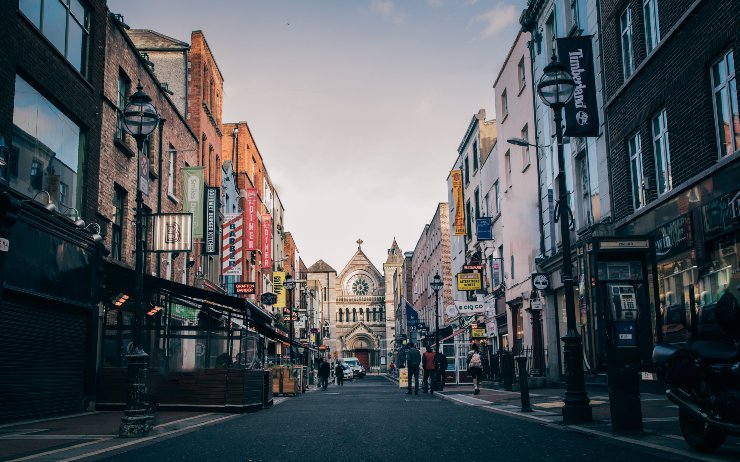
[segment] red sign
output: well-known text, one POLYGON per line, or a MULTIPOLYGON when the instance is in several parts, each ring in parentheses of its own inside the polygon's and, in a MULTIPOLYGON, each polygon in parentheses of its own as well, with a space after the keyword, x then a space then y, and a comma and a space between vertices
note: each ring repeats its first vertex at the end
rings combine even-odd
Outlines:
POLYGON ((258 214, 258 193, 256 188, 248 188, 246 191, 246 209, 244 213, 245 215, 245 250, 250 251, 258 251, 258 229, 259 225, 258 214))
POLYGON ((464 265, 463 268, 465 270, 481 270, 483 269, 483 265, 464 265))
POLYGON ((262 268, 271 268, 272 264, 272 217, 268 214, 262 214, 262 268))
POLYGON ((255 294, 255 290, 256 286, 254 282, 235 282, 234 285, 234 289, 236 294, 255 294))

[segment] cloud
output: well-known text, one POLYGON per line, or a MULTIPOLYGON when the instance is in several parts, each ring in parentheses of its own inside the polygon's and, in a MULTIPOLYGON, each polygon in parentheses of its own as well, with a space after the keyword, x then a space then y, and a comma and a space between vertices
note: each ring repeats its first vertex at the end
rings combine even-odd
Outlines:
POLYGON ((391 16, 393 12, 395 6, 392 1, 388 0, 373 0, 371 4, 372 10, 384 16, 391 16))
POLYGON ((483 23, 485 27, 483 33, 484 36, 492 36, 499 32, 516 23, 520 12, 518 8, 513 5, 503 4, 498 4, 496 7, 473 18, 473 23, 483 23))
POLYGON ((443 0, 427 0, 427 4, 431 7, 438 7, 442 6, 443 2, 443 0))

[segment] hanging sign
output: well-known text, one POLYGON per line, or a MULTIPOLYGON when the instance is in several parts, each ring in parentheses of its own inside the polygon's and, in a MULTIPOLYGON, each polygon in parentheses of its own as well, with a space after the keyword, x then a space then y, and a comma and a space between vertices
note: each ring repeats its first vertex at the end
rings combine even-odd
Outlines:
POLYGON ((193 238, 198 239, 203 239, 203 208, 204 182, 203 177, 204 171, 204 167, 182 167, 183 177, 183 211, 193 214, 193 238))
POLYGON ((492 288, 497 289, 502 283, 502 278, 503 258, 493 258, 491 262, 491 278, 492 288))
POLYGON ((243 247, 243 219, 242 214, 224 214, 224 223, 222 235, 222 271, 223 275, 242 275, 243 247))
POLYGON ((245 190, 246 194, 245 215, 246 220, 245 227, 245 251, 258 251, 258 245, 259 222, 258 213, 258 193, 256 188, 249 188, 245 190))
POLYGON ((264 292, 266 293, 261 294, 260 300, 263 305, 269 305, 267 306, 274 305, 277 301, 277 295, 274 293, 268 292, 264 292))
POLYGON ((285 272, 277 272, 273 272, 273 290, 277 297, 277 299, 274 305, 277 308, 282 308, 286 307, 286 291, 284 287, 284 283, 286 275, 285 272))
POLYGON ((492 225, 492 219, 489 217, 476 218, 476 235, 478 241, 482 241, 493 240, 492 225))
POLYGON ((150 250, 154 252, 188 252, 192 250, 193 238, 193 215, 190 213, 177 213, 173 214, 151 214, 153 233, 153 242, 150 250))
POLYGON ((532 284, 534 289, 539 290, 547 290, 550 286, 549 274, 544 273, 532 273, 532 284))
POLYGON ((465 212, 465 208, 463 202, 463 193, 462 170, 452 170, 450 174, 452 186, 452 193, 455 206, 454 227, 454 235, 466 235, 465 212))
POLYGON ((457 310, 460 315, 469 315, 473 314, 484 313, 484 302, 472 301, 455 301, 455 306, 457 310))
POLYGON ((419 326, 418 312, 416 310, 407 300, 405 306, 406 311, 407 325, 408 331, 412 332, 413 331, 417 331, 419 326))
POLYGON ((149 196, 149 158, 142 152, 140 152, 138 157, 139 175, 139 189, 143 195, 149 196))
POLYGON ((572 99, 565 106, 566 136, 587 137, 599 137, 599 118, 594 73, 594 59, 592 49, 592 36, 579 36, 557 39, 557 48, 559 61, 567 68, 575 82, 575 86, 572 99))
POLYGON ((482 281, 481 274, 476 272, 477 273, 458 273, 457 278, 457 287, 459 291, 465 291, 482 290, 482 281))
POLYGON ((272 235, 273 231, 272 226, 272 217, 268 214, 262 214, 262 267, 269 270, 272 266, 272 235))
POLYGON ((205 218, 205 227, 204 231, 205 235, 204 250, 204 255, 218 255, 219 253, 217 235, 217 225, 219 205, 219 188, 215 187, 205 187, 205 208, 204 212, 205 218))
POLYGON ((478 324, 477 327, 471 327, 471 337, 474 338, 485 338, 486 336, 486 331, 485 324, 478 324))
POLYGON ((235 282, 234 285, 234 292, 237 294, 247 294, 245 295, 255 294, 256 284, 253 282, 235 282))

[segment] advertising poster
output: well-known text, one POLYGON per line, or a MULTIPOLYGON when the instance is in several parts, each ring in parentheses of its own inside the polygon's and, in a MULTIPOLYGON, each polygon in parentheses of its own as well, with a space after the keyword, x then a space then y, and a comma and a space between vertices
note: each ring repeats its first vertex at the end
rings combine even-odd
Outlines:
POLYGON ((465 209, 463 199, 463 193, 462 170, 454 170, 450 172, 453 191, 453 197, 455 205, 454 230, 454 235, 466 235, 465 214, 465 209))
POLYGON ((204 173, 204 167, 182 167, 183 177, 183 211, 193 214, 193 238, 198 239, 203 239, 203 221, 204 173))
POLYGON ((565 119, 566 125, 565 136, 586 137, 599 137, 599 121, 594 72, 594 59, 592 49, 592 36, 579 36, 577 37, 561 38, 557 39, 557 48, 559 61, 564 64, 572 76, 575 86, 572 99, 565 106, 565 119))

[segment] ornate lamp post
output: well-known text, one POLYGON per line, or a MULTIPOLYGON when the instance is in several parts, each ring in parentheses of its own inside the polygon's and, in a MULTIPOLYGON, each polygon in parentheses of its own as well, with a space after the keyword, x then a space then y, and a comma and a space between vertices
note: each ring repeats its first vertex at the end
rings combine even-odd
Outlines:
POLYGON ((575 84, 566 67, 559 63, 554 53, 551 62, 544 68, 542 77, 536 88, 542 101, 553 110, 556 133, 558 161, 558 206, 562 247, 562 279, 565 292, 565 300, 567 320, 567 334, 562 338, 567 370, 567 384, 562 412, 564 423, 568 424, 588 422, 592 421, 592 412, 585 387, 583 364, 582 340, 576 328, 576 311, 574 293, 574 282, 572 270, 568 200, 566 187, 562 124, 562 108, 572 98, 575 84))
POLYGON ((159 115, 150 98, 143 90, 141 82, 139 82, 135 93, 129 98, 129 102, 124 110, 123 129, 137 141, 137 183, 135 229, 136 233, 135 254, 135 291, 134 322, 131 348, 127 356, 128 362, 128 391, 125 412, 119 430, 119 436, 124 437, 146 436, 151 427, 149 421, 152 417, 150 409, 146 401, 147 391, 149 356, 143 349, 143 318, 144 302, 143 298, 144 246, 142 176, 141 162, 149 162, 142 154, 143 144, 159 123, 159 115))
POLYGON ((290 333, 289 331, 290 343, 289 347, 290 349, 290 361, 292 365, 294 361, 294 353, 293 349, 294 333, 293 308, 293 291, 295 287, 295 282, 290 274, 288 274, 284 282, 284 287, 288 292, 288 302, 290 321, 290 333))
POLYGON ((432 282, 430 284, 431 289, 435 292, 435 342, 437 346, 437 351, 441 351, 441 347, 439 343, 439 292, 443 288, 443 283, 440 276, 437 272, 433 278, 432 282))

